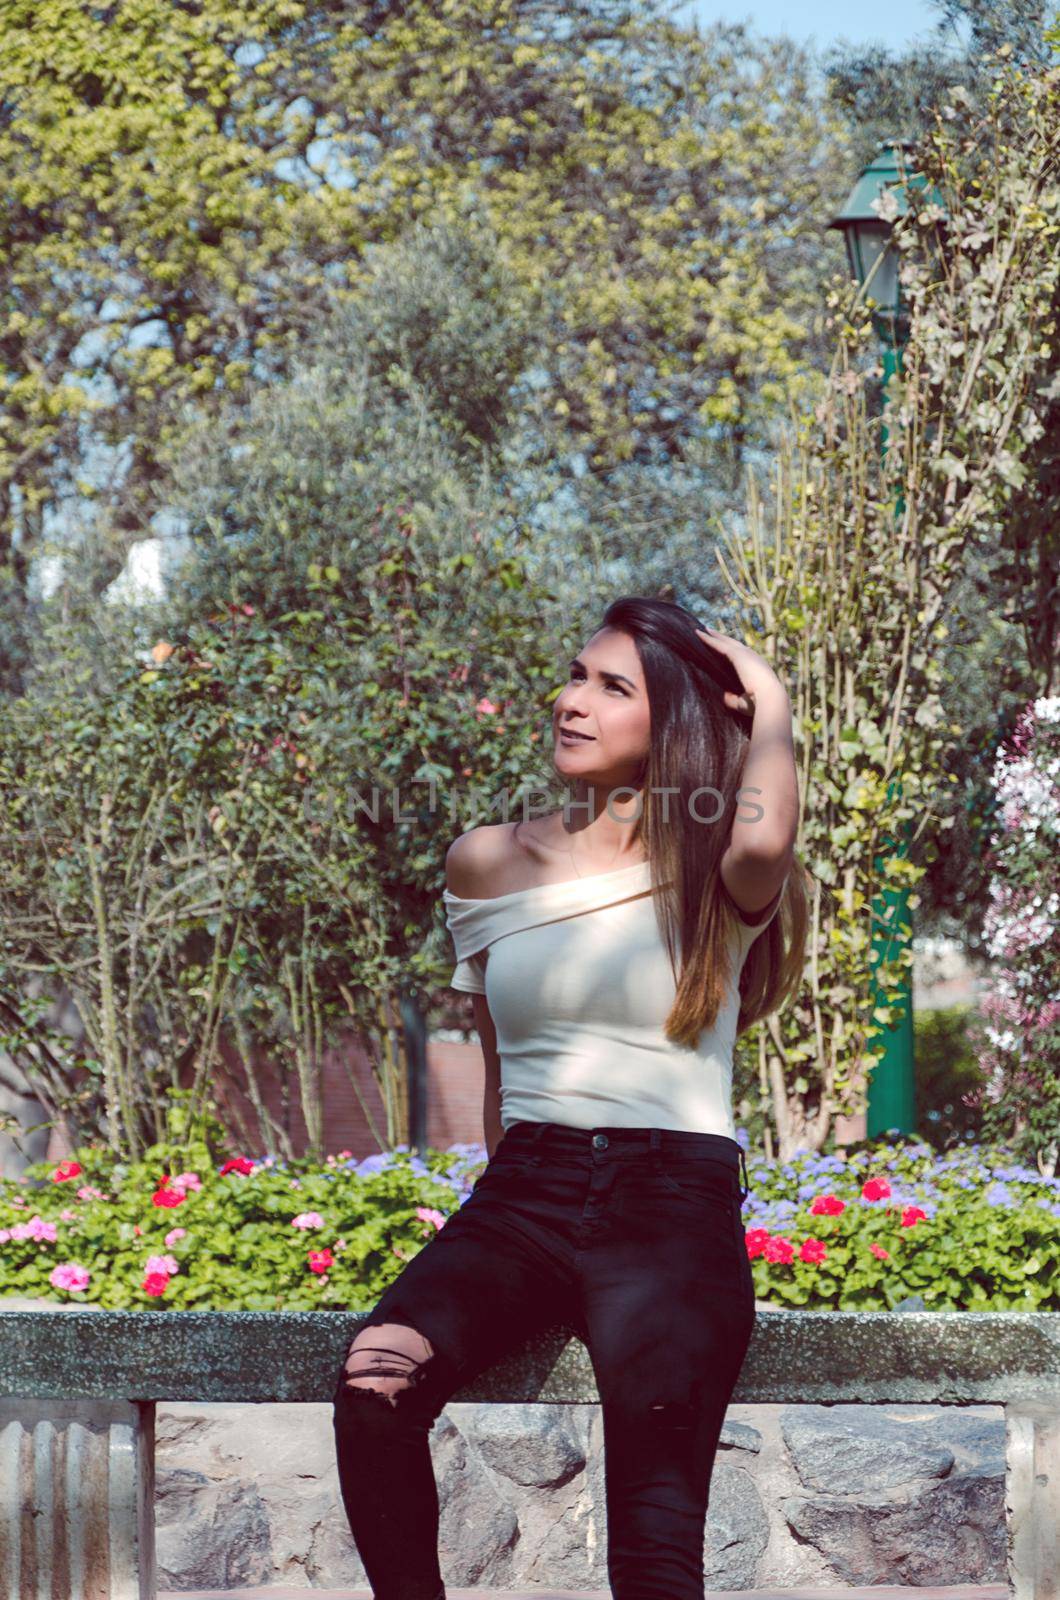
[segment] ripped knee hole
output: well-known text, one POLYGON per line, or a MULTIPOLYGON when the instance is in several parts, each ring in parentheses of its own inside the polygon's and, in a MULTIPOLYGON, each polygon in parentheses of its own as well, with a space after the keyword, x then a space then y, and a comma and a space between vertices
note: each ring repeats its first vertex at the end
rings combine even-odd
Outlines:
POLYGON ((422 1380, 435 1351, 426 1337, 404 1324, 385 1324, 363 1329, 351 1345, 344 1368, 344 1385, 347 1390, 373 1400, 385 1399, 392 1409, 397 1407, 397 1394, 413 1387, 422 1380))

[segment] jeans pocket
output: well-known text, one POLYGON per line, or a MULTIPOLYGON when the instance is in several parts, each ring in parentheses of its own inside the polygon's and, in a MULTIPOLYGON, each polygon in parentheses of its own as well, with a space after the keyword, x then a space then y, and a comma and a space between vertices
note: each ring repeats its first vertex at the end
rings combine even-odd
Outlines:
POLYGON ((658 1171, 663 1187, 671 1192, 704 1205, 713 1205, 723 1209, 731 1218, 739 1189, 739 1177, 721 1162, 668 1154, 660 1164, 658 1171))
POLYGON ((531 1158, 527 1153, 510 1153, 503 1155, 498 1153, 491 1158, 473 1186, 471 1193, 476 1193, 487 1187, 492 1188, 497 1187, 523 1175, 529 1167, 531 1158))

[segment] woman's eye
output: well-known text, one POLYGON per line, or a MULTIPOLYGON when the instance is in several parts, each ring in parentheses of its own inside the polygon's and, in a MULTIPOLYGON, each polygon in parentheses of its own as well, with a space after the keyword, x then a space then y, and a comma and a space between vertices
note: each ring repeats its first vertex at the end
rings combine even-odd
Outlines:
MULTIPOLYGON (((609 683, 605 687, 616 690, 622 697, 627 697, 627 692, 621 686, 616 683, 609 683)), ((580 681, 584 681, 583 674, 571 673, 570 682, 580 681)))

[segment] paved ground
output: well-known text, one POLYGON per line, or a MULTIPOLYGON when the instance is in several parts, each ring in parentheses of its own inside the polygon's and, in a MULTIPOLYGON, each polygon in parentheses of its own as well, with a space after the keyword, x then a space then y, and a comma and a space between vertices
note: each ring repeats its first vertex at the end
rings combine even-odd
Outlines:
MULTIPOLYGON (((779 1600, 1010 1600, 1007 1585, 974 1586, 965 1584, 939 1587, 897 1587, 893 1586, 806 1588, 779 1590, 707 1591, 706 1600, 779 1600)), ((262 1588, 201 1591, 159 1592, 156 1600, 310 1600, 373 1600, 369 1590, 325 1590, 313 1588, 267 1587, 262 1588)), ((447 1588, 447 1600, 610 1600, 609 1591, 557 1591, 538 1588, 527 1591, 447 1588)))

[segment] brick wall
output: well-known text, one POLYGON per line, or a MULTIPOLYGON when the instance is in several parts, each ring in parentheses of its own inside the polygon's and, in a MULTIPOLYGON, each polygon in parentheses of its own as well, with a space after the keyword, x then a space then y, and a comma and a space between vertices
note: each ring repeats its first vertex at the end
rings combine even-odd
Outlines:
MULTIPOLYGON (((324 1154, 347 1149, 358 1159, 387 1149, 386 1122, 382 1098, 363 1047, 353 1033, 342 1035, 325 1054, 322 1067, 324 1154)), ((479 1044, 430 1038, 428 1042, 428 1144, 443 1149, 457 1143, 483 1144, 482 1108, 484 1068, 479 1044)), ((231 1134, 233 1152, 259 1158, 266 1150, 237 1053, 222 1039, 221 1052, 228 1070, 216 1073, 212 1084, 218 1112, 231 1134)), ((306 1131, 295 1090, 290 1097, 294 1103, 284 1107, 278 1074, 263 1051, 252 1058, 263 1101, 273 1121, 289 1131, 296 1156, 305 1153, 306 1131)), ((57 1162, 72 1152, 60 1129, 52 1128, 46 1159, 57 1162)))

